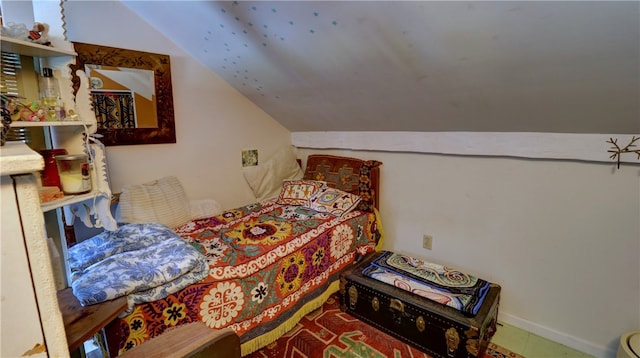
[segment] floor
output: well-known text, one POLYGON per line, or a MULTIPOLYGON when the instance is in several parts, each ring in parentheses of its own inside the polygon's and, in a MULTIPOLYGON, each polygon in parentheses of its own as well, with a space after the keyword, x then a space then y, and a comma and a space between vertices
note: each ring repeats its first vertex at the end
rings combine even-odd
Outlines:
POLYGON ((492 339, 491 342, 508 349, 527 358, 541 358, 580 357, 585 358, 593 356, 581 352, 558 343, 554 342, 513 326, 500 322, 496 333, 492 339))
MULTIPOLYGON (((527 358, 561 358, 565 357, 572 358, 592 358, 593 356, 583 353, 568 347, 541 337, 505 323, 501 322, 496 333, 492 339, 491 342, 508 349, 527 358)), ((102 353, 97 345, 95 345, 92 340, 85 342, 86 358, 102 358, 102 353)))

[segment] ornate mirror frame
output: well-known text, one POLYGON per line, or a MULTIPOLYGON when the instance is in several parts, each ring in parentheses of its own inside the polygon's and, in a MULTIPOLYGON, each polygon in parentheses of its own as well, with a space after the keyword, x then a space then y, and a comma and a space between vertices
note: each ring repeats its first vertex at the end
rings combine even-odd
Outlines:
POLYGON ((71 64, 73 88, 76 94, 80 84, 80 80, 75 74, 76 70, 85 70, 85 64, 132 68, 154 71, 157 119, 157 128, 98 128, 96 132, 104 136, 100 140, 107 146, 171 143, 176 143, 175 127, 170 62, 170 57, 166 55, 83 43, 73 42, 74 47, 77 54, 75 65, 71 64))

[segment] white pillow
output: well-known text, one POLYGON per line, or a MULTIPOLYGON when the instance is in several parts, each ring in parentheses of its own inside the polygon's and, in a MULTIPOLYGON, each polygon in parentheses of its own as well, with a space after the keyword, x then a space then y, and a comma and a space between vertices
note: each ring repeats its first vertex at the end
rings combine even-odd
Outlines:
POLYGON ((161 223, 171 228, 180 226, 191 220, 191 211, 190 202, 187 197, 183 187, 177 178, 173 176, 169 176, 143 184, 129 185, 123 187, 118 206, 119 215, 118 222, 125 223, 150 223, 152 222, 161 223))
POLYGON ((222 208, 220 204, 216 200, 210 199, 203 199, 199 200, 190 200, 190 218, 193 220, 212 217, 217 215, 222 212, 222 208))
POLYGON ((273 198, 278 196, 282 187, 283 180, 297 180, 302 178, 304 174, 298 163, 291 147, 286 146, 281 148, 265 162, 256 166, 243 167, 243 174, 245 179, 252 190, 258 202, 273 198))

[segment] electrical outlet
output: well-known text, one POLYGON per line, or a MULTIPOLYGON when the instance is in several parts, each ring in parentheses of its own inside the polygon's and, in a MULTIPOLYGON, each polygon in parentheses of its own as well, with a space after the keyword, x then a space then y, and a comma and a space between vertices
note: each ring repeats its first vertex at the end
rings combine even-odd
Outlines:
POLYGON ((433 249, 432 248, 432 243, 433 239, 431 235, 425 234, 423 236, 423 248, 429 250, 433 249))

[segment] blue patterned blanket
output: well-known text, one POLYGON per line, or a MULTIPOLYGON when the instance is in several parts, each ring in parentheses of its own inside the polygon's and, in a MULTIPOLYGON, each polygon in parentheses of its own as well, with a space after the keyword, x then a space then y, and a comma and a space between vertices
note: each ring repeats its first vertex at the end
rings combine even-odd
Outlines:
POLYGON ((444 266, 388 251, 384 251, 381 255, 372 261, 370 265, 363 269, 363 275, 405 290, 442 304, 456 309, 464 313, 474 315, 478 312, 490 288, 490 283, 474 276, 444 266))
POLYGON ((207 277, 209 272, 208 262, 205 256, 165 225, 154 223, 148 224, 130 224, 122 226, 115 231, 106 231, 69 248, 69 264, 71 275, 73 293, 82 305, 91 305, 126 295, 129 307, 125 314, 133 309, 134 304, 153 301, 163 298, 207 277))

